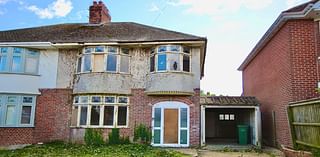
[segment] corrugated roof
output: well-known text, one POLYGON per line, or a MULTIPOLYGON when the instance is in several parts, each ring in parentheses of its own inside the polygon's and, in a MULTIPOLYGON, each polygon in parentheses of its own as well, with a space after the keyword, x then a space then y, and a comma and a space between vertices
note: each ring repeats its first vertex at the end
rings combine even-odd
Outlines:
POLYGON ((107 24, 99 25, 94 25, 85 23, 71 24, 62 24, 46 26, 29 28, 13 30, 4 31, 0 31, 0 42, 46 42, 59 43, 82 42, 140 42, 163 41, 206 41, 206 38, 201 37, 178 32, 168 30, 149 26, 131 22, 112 22, 107 24))
POLYGON ((241 96, 237 97, 233 96, 234 97, 226 96, 203 96, 205 97, 200 97, 200 104, 203 105, 223 106, 258 106, 259 104, 258 100, 254 97, 249 97, 241 96))

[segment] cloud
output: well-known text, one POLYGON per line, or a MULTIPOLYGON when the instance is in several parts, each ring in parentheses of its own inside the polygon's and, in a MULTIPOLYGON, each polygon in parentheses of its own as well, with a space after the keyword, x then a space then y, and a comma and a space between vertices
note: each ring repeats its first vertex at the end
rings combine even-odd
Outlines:
POLYGON ((286 0, 286 4, 288 8, 291 8, 297 5, 301 4, 305 2, 308 2, 310 0, 286 0))
POLYGON ((147 11, 154 12, 158 12, 160 10, 158 6, 156 4, 152 3, 150 9, 147 11))
POLYGON ((0 0, 0 4, 4 4, 8 2, 10 0, 0 0))
POLYGON ((31 11, 35 13, 39 18, 44 19, 51 19, 57 17, 64 17, 68 15, 71 11, 73 8, 71 0, 57 0, 55 1, 49 5, 48 6, 47 8, 39 8, 39 7, 35 5, 27 6, 26 8, 31 11))
POLYGON ((273 0, 262 0, 264 1, 256 0, 204 0, 198 1, 200 0, 175 0, 177 1, 170 0, 168 4, 189 6, 188 7, 187 12, 189 13, 193 13, 201 15, 214 15, 224 13, 234 12, 238 11, 241 7, 244 7, 248 9, 257 10, 263 9, 267 7, 272 4, 273 0))
POLYGON ((0 10, 0 15, 4 15, 5 13, 5 12, 0 10))

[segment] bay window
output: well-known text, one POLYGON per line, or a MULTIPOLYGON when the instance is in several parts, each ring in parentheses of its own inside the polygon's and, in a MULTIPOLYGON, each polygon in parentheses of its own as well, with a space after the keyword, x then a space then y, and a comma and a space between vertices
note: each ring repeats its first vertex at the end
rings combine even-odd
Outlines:
POLYGON ((130 57, 128 48, 123 48, 111 46, 96 46, 94 47, 86 47, 77 62, 77 71, 78 73, 85 72, 102 72, 121 73, 129 73, 130 57))
POLYGON ((39 58, 40 54, 38 51, 29 49, 13 47, 0 47, 0 72, 15 73, 36 74, 38 74, 38 70, 39 58))
POLYGON ((33 127, 35 110, 35 96, 19 95, 0 95, 0 127, 33 127))
POLYGON ((151 50, 150 55, 150 72, 156 72, 154 71, 161 72, 171 71, 182 72, 191 72, 190 69, 191 64, 190 60, 191 56, 189 47, 187 47, 176 45, 161 45, 151 50))
POLYGON ((72 112, 71 125, 75 127, 94 127, 111 128, 128 127, 128 105, 129 101, 128 97, 124 96, 109 96, 97 95, 85 96, 74 96, 74 102, 72 112))

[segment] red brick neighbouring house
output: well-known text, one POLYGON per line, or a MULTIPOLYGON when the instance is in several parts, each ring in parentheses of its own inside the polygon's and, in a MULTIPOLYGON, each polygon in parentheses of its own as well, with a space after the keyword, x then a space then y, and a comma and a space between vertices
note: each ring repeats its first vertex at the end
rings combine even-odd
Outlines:
POLYGON ((102 1, 93 1, 90 11, 89 23, 62 24, 29 28, 4 31, 0 31, 0 146, 30 144, 60 140, 71 142, 83 142, 84 133, 86 128, 102 129, 105 139, 112 128, 119 128, 121 135, 133 138, 135 125, 144 124, 151 129, 153 135, 152 146, 183 147, 198 146, 200 142, 200 80, 204 74, 204 68, 207 39, 202 37, 177 32, 130 22, 112 22, 109 11, 102 1))
POLYGON ((287 115, 287 105, 291 102, 317 97, 320 95, 317 92, 319 80, 319 55, 320 47, 319 24, 320 17, 319 14, 320 1, 314 0, 283 12, 265 34, 239 68, 243 73, 243 96, 254 96, 260 101, 262 116, 262 129, 264 142, 270 145, 278 146, 283 145, 288 146, 292 146, 290 130, 287 115))

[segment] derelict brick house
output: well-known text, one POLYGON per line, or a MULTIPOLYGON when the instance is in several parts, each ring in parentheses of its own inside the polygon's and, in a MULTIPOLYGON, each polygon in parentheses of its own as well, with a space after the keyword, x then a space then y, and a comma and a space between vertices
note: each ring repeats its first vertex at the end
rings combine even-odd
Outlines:
POLYGON ((193 145, 199 145, 200 141, 200 80, 203 76, 206 48, 206 38, 181 33, 129 22, 112 22, 108 10, 103 3, 94 1, 90 9, 90 22, 78 24, 63 24, 30 28, 5 31, 0 31, 0 146, 27 144, 57 140, 63 140, 75 142, 83 140, 85 128, 102 128, 105 138, 112 128, 120 128, 121 135, 133 137, 133 127, 142 123, 152 128, 153 138, 152 145, 159 146, 187 147, 193 145))
POLYGON ((319 53, 320 47, 319 28, 319 17, 320 1, 314 0, 283 12, 265 34, 239 68, 243 73, 243 95, 248 96, 254 96, 260 101, 262 116, 262 126, 264 142, 270 145, 278 145, 292 146, 290 131, 287 115, 287 107, 289 103, 310 98, 318 97, 319 95, 316 90, 319 82, 319 53))

